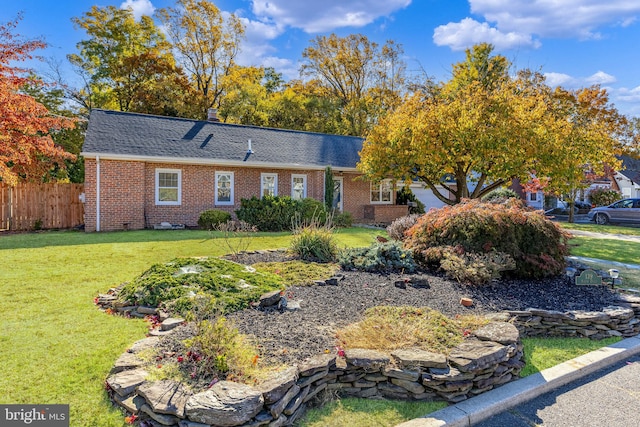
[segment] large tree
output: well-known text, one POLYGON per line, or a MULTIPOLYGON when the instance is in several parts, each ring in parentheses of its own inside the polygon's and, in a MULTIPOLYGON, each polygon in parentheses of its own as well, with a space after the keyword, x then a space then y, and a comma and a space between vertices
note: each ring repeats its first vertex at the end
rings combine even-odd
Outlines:
POLYGON ((319 83, 327 89, 327 95, 337 100, 342 121, 340 133, 364 137, 370 125, 375 122, 383 111, 396 105, 404 88, 404 75, 405 65, 401 58, 403 51, 401 46, 391 41, 387 42, 382 48, 362 34, 353 34, 343 38, 331 33, 330 37, 319 36, 311 41, 311 45, 303 51, 304 63, 301 68, 302 74, 319 83))
POLYGON ((69 60, 80 72, 86 82, 85 87, 76 96, 87 110, 97 107, 128 111, 174 115, 184 113, 183 100, 189 86, 181 70, 176 66, 170 44, 150 16, 142 16, 138 22, 130 9, 122 9, 112 6, 102 7, 94 6, 81 17, 73 19, 75 26, 86 31, 88 38, 79 42, 77 46, 79 52, 68 56, 69 60))
POLYGON ((239 18, 233 14, 224 15, 213 3, 206 0, 178 0, 176 8, 170 7, 159 10, 158 14, 178 55, 178 60, 187 73, 197 95, 194 100, 197 110, 197 117, 206 118, 208 109, 212 107, 218 108, 225 90, 223 81, 235 68, 235 60, 238 54, 241 42, 244 37, 244 28, 239 18))
POLYGON ((455 204, 466 198, 479 198, 496 188, 508 184, 516 177, 525 183, 532 173, 549 178, 556 183, 569 178, 569 163, 592 164, 596 162, 615 164, 615 134, 620 128, 620 122, 604 119, 612 114, 609 105, 596 95, 591 97, 592 102, 569 102, 561 102, 560 94, 551 90, 539 73, 522 72, 510 77, 508 60, 501 56, 491 56, 492 47, 483 43, 468 51, 464 62, 454 65, 452 79, 424 92, 417 92, 407 97, 400 107, 382 120, 367 137, 361 155, 360 169, 373 181, 391 177, 399 181, 420 180, 444 203, 455 204), (591 144, 598 138, 609 148, 591 144))
POLYGON ((37 85, 42 84, 33 75, 29 75, 27 70, 13 65, 14 63, 31 59, 33 52, 46 46, 45 42, 38 40, 22 40, 19 35, 14 33, 20 18, 0 25, 0 181, 13 186, 20 181, 31 181, 40 182, 51 179, 50 173, 53 168, 65 168, 64 160, 75 158, 72 154, 66 152, 54 142, 50 134, 74 127, 74 121, 68 118, 52 115, 45 106, 22 90, 27 84, 37 85))

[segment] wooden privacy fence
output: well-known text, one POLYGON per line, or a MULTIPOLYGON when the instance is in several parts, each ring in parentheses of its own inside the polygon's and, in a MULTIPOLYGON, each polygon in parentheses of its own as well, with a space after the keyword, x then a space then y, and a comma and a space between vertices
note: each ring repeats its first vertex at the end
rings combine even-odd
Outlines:
POLYGON ((84 192, 84 184, 59 183, 31 184, 26 183, 11 187, 0 183, 0 230, 66 229, 75 227, 84 223, 84 206, 79 196, 84 192))

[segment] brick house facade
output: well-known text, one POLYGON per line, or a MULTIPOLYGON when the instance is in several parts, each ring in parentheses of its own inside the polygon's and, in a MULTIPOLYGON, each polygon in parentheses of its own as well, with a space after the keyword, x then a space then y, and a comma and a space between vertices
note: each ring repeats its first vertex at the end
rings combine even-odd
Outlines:
POLYGON ((395 193, 387 187, 382 188, 360 179, 356 166, 363 139, 359 138, 262 128, 101 110, 92 110, 83 152, 85 159, 85 231, 106 231, 150 228, 162 222, 195 226, 201 212, 208 209, 221 209, 234 214, 241 200, 262 195, 265 191, 279 196, 310 197, 322 201, 324 197, 325 166, 332 166, 335 180, 342 184, 339 210, 351 213, 357 222, 388 222, 407 213, 407 206, 394 206, 395 193))

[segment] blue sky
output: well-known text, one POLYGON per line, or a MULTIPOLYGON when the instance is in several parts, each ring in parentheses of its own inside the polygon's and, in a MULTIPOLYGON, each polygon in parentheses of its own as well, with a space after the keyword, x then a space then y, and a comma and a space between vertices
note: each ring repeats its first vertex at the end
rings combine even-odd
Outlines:
MULTIPOLYGON (((288 78, 296 78, 302 51, 317 35, 362 33, 379 44, 391 39, 403 45, 409 70, 423 70, 440 81, 450 78, 451 65, 464 59, 464 49, 480 42, 490 42, 518 68, 530 68, 545 73, 549 84, 573 89, 598 83, 609 91, 611 100, 623 114, 640 117, 640 1, 624 0, 334 0, 311 1, 291 0, 216 0, 215 4, 223 11, 236 13, 245 23, 247 36, 239 62, 243 65, 271 65, 288 78)), ((14 19, 21 10, 24 17, 16 30, 26 38, 41 37, 51 45, 42 55, 64 61, 67 54, 76 52, 75 44, 86 36, 82 31, 74 29, 71 18, 80 16, 94 5, 131 6, 136 14, 152 14, 154 9, 175 5, 173 0, 0 0, 0 22, 14 19)), ((34 64, 35 69, 45 69, 42 65, 34 64)))

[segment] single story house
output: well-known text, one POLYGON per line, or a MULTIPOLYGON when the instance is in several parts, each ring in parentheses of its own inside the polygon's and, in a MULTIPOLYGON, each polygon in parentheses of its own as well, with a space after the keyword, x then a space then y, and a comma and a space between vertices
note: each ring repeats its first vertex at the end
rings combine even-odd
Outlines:
POLYGON ((407 206, 395 206, 395 193, 389 180, 374 184, 357 178, 361 176, 356 167, 363 142, 363 138, 220 123, 213 110, 206 121, 95 109, 91 113, 82 154, 85 159, 85 231, 102 231, 150 228, 163 222, 196 226, 200 213, 209 209, 220 209, 232 213, 240 207, 240 200, 254 196, 275 195, 324 200, 325 167, 332 166, 335 183, 335 202, 337 210, 351 213, 356 222, 384 223, 407 214, 407 206))

